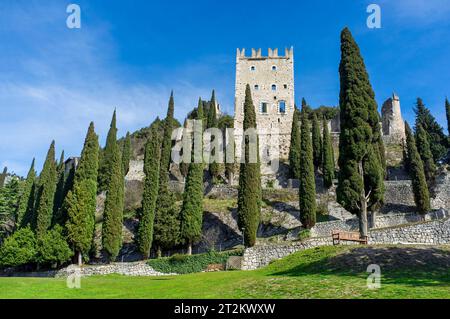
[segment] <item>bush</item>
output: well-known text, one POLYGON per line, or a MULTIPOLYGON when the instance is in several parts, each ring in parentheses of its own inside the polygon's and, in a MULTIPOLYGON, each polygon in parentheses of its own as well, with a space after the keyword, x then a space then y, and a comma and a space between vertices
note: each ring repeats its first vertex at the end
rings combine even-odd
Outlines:
POLYGON ((152 259, 148 261, 148 264, 157 271, 164 273, 173 273, 184 274, 204 271, 209 264, 221 264, 225 266, 227 261, 230 256, 242 256, 242 250, 231 250, 233 251, 219 252, 211 251, 207 253, 194 255, 188 255, 176 254, 170 257, 166 258, 152 259))
POLYGON ((0 250, 0 266, 5 267, 11 267, 23 265, 33 262, 36 256, 36 240, 34 235, 32 231, 27 227, 19 230, 5 240, 0 250))
POLYGON ((56 225, 53 229, 47 231, 45 235, 37 241, 37 256, 36 261, 43 264, 47 264, 54 265, 62 264, 68 261, 73 255, 73 253, 62 234, 62 229, 60 225, 56 225))
POLYGON ((298 234, 298 239, 301 241, 305 240, 311 237, 311 233, 309 229, 305 229, 301 231, 298 234))

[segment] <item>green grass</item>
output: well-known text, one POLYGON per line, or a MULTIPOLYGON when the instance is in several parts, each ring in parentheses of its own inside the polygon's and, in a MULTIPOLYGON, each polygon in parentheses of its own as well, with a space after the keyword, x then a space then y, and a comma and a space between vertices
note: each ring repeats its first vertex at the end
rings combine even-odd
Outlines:
MULTIPOLYGON (((450 267, 443 267, 450 257, 449 249, 434 248, 429 254, 436 256, 429 264, 422 264, 417 251, 411 250, 400 256, 397 262, 392 263, 389 247, 357 248, 339 246, 317 248, 293 254, 262 269, 254 271, 237 271, 189 274, 185 275, 157 277, 128 277, 115 275, 99 277, 82 278, 80 289, 68 289, 64 279, 24 278, 0 278, 0 298, 450 298, 450 267), (367 289, 366 282, 365 262, 363 249, 373 250, 373 256, 380 258, 380 251, 385 251, 384 256, 387 270, 382 266, 381 288, 376 290, 367 289), (407 257, 418 258, 418 263, 411 262, 407 257)), ((396 247, 396 251, 403 249, 396 247)))

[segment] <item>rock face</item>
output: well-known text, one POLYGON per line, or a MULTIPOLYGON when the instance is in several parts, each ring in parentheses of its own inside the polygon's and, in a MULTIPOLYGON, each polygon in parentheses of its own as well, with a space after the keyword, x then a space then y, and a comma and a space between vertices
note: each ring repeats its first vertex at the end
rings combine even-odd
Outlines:
POLYGON ((55 277, 67 277, 74 274, 83 277, 85 276, 100 275, 117 274, 129 276, 154 276, 177 275, 175 274, 167 274, 156 271, 151 267, 144 262, 136 262, 134 263, 114 263, 106 265, 91 265, 79 267, 76 265, 71 265, 65 268, 60 270, 56 273, 55 277))

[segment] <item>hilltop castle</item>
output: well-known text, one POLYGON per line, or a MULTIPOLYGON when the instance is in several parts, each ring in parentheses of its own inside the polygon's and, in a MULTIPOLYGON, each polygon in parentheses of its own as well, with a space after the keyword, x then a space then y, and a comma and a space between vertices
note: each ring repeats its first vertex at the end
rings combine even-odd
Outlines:
MULTIPOLYGON (((260 49, 251 49, 251 56, 246 56, 245 49, 237 49, 236 64, 235 98, 234 117, 236 156, 240 158, 242 145, 245 90, 247 84, 249 84, 252 92, 253 103, 256 109, 256 117, 260 151, 261 156, 272 158, 278 155, 280 159, 287 159, 290 146, 290 136, 295 104, 294 93, 294 55, 293 48, 285 49, 284 55, 278 55, 278 49, 269 49, 267 56, 263 56, 260 49)), ((388 99, 383 103, 381 118, 382 135, 385 142, 399 144, 405 136, 404 122, 401 114, 399 97, 394 93, 392 97, 388 99)), ((329 129, 333 136, 337 137, 340 132, 340 126, 339 113, 337 116, 329 122, 329 129)))

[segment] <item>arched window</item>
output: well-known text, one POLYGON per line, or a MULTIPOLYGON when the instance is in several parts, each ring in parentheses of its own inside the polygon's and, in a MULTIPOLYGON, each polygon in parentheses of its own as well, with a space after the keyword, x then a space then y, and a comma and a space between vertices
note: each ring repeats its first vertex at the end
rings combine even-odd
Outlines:
POLYGON ((257 84, 254 85, 254 90, 259 90, 259 85, 257 84))
POLYGON ((276 71, 277 70, 277 66, 273 65, 272 67, 272 71, 276 71))
POLYGON ((256 67, 255 69, 255 66, 252 65, 250 68, 251 71, 255 71, 256 67))
POLYGON ((286 113, 286 105, 285 101, 280 101, 279 104, 279 113, 283 113, 282 114, 286 113))
POLYGON ((277 90, 277 86, 274 84, 272 84, 271 87, 272 91, 276 91, 277 90))

